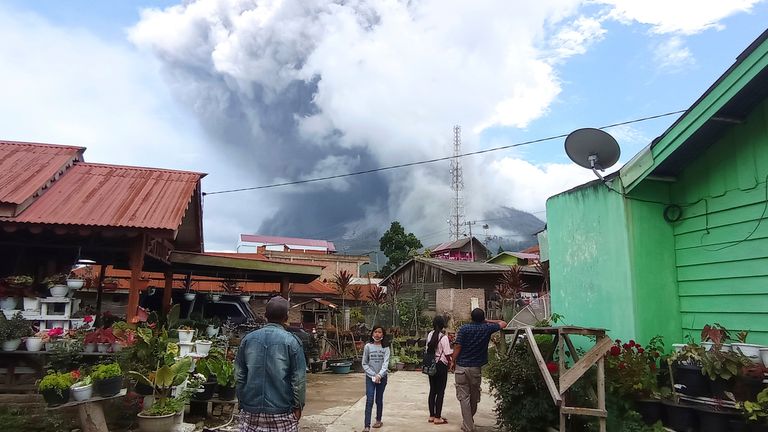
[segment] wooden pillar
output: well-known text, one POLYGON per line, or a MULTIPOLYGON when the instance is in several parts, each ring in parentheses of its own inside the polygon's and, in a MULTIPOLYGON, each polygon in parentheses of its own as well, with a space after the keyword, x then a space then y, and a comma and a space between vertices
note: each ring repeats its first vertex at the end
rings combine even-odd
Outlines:
POLYGON ((127 321, 132 324, 136 316, 139 302, 140 293, 139 290, 139 284, 143 267, 146 244, 146 237, 142 234, 139 239, 132 246, 129 259, 131 274, 127 312, 127 321))
POLYGON ((93 325, 96 327, 100 327, 102 323, 101 322, 101 313, 103 297, 103 285, 106 275, 107 265, 103 263, 100 267, 99 277, 97 283, 96 306, 96 320, 93 325))
POLYGON ((108 428, 105 419, 102 407, 101 402, 95 402, 93 403, 84 403, 78 406, 78 413, 81 427, 84 432, 108 432, 108 428))
POLYGON ((289 277, 285 276, 281 278, 280 287, 280 292, 282 297, 289 300, 290 293, 289 292, 290 288, 289 277))
POLYGON ((165 272, 165 280, 163 296, 162 307, 163 312, 167 314, 170 310, 171 304, 171 298, 173 283, 173 273, 170 269, 165 272))
MULTIPOLYGON (((605 381, 605 371, 604 362, 605 356, 603 356, 598 360, 597 379, 597 383, 598 409, 604 411, 606 410, 605 381)), ((599 417, 599 432, 606 432, 606 417, 599 417)))

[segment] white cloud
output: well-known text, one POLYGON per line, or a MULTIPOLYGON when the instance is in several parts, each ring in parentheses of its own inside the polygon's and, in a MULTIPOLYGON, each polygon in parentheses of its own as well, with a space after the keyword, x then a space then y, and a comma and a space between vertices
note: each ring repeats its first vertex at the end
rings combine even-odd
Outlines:
POLYGON ((600 41, 604 38, 606 31, 602 26, 600 18, 580 16, 570 24, 563 27, 550 41, 556 60, 562 60, 572 56, 584 54, 591 45, 600 41))
POLYGON ((751 11, 754 6, 764 0, 647 0, 643 1, 631 0, 599 0, 597 2, 613 6, 610 17, 626 23, 636 22, 651 26, 651 31, 658 34, 679 33, 688 35, 699 33, 708 29, 722 29, 721 20, 738 13, 751 11))
POLYGON ((695 64, 695 60, 690 50, 685 45, 684 40, 676 35, 663 41, 657 45, 654 54, 654 59, 659 68, 663 71, 672 72, 676 72, 695 64))

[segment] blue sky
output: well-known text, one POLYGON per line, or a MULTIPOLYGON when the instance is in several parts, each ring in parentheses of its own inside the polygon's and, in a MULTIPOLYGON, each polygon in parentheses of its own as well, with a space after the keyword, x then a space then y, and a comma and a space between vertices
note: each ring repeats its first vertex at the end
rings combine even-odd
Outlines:
MULTIPOLYGON (((7 102, 0 110, 1 139, 84 145, 87 160, 194 170, 208 173, 203 190, 211 191, 329 175, 443 156, 450 151, 452 125, 461 123, 465 151, 498 146, 688 108, 767 27, 768 2, 756 0, 662 2, 552 0, 533 3, 440 1, 402 2, 359 2, 356 7, 326 1, 270 0, 197 0, 171 10, 176 1, 9 0, 0 5, 0 60, 6 66, 0 76, 7 102)), ((306 235, 342 225, 349 236, 399 219, 418 234, 448 230, 443 222, 451 207, 446 164, 305 186, 212 197, 206 200, 206 241, 210 249, 233 249, 237 234, 272 227, 266 234, 306 235)), ((560 139, 464 160, 467 218, 481 219, 498 206, 515 207, 542 216, 546 197, 593 178, 591 173, 569 164, 560 139)), ((674 116, 611 130, 621 144, 623 164, 678 117, 674 116)))

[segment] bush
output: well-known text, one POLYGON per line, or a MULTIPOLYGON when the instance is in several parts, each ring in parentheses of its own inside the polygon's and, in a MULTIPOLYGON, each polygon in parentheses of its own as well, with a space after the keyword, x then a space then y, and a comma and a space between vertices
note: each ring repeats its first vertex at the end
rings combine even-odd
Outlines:
POLYGON ((33 336, 33 330, 29 323, 25 320, 20 312, 16 312, 11 319, 6 319, 4 315, 0 317, 0 341, 7 341, 16 339, 20 339, 24 337, 33 336))
POLYGON ((74 379, 71 373, 67 372, 63 373, 50 372, 44 377, 40 381, 38 385, 38 390, 41 392, 45 390, 54 390, 57 394, 61 395, 64 390, 69 389, 74 382, 74 379))
POLYGON ((93 371, 91 375, 93 380, 102 380, 120 376, 124 375, 118 363, 111 363, 109 364, 101 364, 96 366, 93 371))

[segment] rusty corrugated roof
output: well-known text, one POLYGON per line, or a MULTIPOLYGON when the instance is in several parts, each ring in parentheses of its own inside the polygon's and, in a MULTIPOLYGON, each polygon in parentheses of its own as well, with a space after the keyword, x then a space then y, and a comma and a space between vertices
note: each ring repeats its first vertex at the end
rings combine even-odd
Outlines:
POLYGON ((0 141, 0 203, 22 204, 49 183, 60 175, 77 160, 82 160, 82 154, 85 149, 80 147, 6 141, 0 141))
POLYGON ((95 226, 176 230, 180 225, 199 181, 205 175, 200 173, 150 168, 84 163, 78 163, 71 168, 45 193, 16 218, 0 218, 0 220, 28 223, 95 226))

